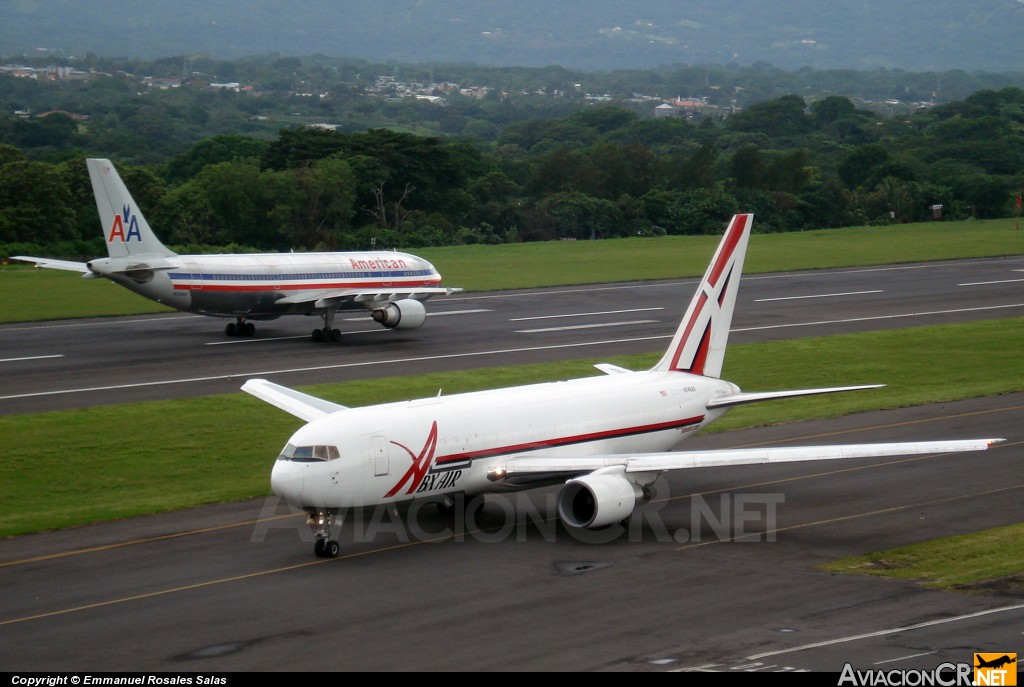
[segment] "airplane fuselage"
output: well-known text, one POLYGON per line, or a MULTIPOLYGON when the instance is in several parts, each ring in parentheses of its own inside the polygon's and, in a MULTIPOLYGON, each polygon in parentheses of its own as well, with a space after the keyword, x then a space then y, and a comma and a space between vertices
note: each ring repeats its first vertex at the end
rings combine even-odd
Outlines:
POLYGON ((445 509, 457 509, 479 494, 562 484, 554 501, 559 519, 569 528, 599 529, 629 520, 639 504, 653 497, 658 476, 669 471, 787 462, 834 460, 986 450, 1003 439, 982 439, 763 447, 685 451, 677 450, 684 439, 722 416, 733 406, 764 401, 878 388, 877 384, 743 393, 734 383, 720 379, 736 295, 752 222, 752 214, 734 215, 666 350, 651 369, 637 373, 609 363, 596 365, 606 375, 353 408, 263 379, 247 379, 241 389, 307 423, 292 436, 271 469, 271 488, 291 505, 306 511, 315 538, 314 555, 335 559, 341 548, 332 531, 349 509, 435 499, 445 509))
MULTIPOLYGON (((441 282, 441 276, 429 262, 409 253, 373 252, 204 255, 182 255, 147 259, 143 257, 101 258, 88 263, 93 273, 110 279, 138 294, 179 310, 207 315, 230 317, 244 316, 249 319, 270 319, 287 314, 311 312, 315 311, 315 300, 296 303, 278 302, 291 296, 322 291, 353 289, 379 289, 383 291, 421 287, 437 287, 441 282), (125 274, 120 270, 141 264, 154 269, 125 274)), ((367 307, 363 303, 350 302, 341 305, 341 310, 367 307)))
MULTIPOLYGON (((538 482, 496 486, 490 471, 511 456, 570 456, 673 451, 685 437, 721 416, 725 409, 709 411, 704 407, 708 398, 735 393, 738 387, 726 381, 674 371, 636 372, 432 398, 340 411, 312 421, 293 435, 272 469, 273 490, 296 507, 309 509, 362 507, 463 492, 467 495, 541 486, 538 482)), ((563 479, 547 477, 546 483, 557 483, 563 479)))

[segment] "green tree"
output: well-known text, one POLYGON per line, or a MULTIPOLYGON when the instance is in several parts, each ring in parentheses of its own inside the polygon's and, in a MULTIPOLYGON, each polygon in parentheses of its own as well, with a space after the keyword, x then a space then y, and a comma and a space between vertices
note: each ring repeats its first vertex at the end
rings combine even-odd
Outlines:
POLYGON ((754 145, 744 145, 733 153, 730 163, 730 173, 737 187, 748 189, 757 189, 763 187, 765 172, 765 164, 760 149, 754 145))
POLYGON ((0 166, 13 162, 23 161, 26 159, 24 154, 19 149, 14 146, 6 144, 0 144, 0 166))
POLYGON ((670 211, 674 226, 667 227, 669 233, 692 234, 715 234, 721 232, 729 218, 738 211, 738 206, 735 198, 718 187, 693 189, 684 192, 678 202, 671 204, 670 211))
POLYGON ((51 243, 63 240, 79 238, 70 194, 58 170, 49 164, 25 161, 14 161, 0 166, 0 226, 4 233, 0 238, 4 242, 51 243))
POLYGON ((591 240, 616 235, 622 224, 622 213, 615 203, 576 192, 551 194, 543 199, 538 205, 534 221, 559 238, 591 240))
POLYGON ((782 138, 802 135, 811 131, 812 125, 811 119, 805 112, 806 106, 802 97, 795 95, 787 95, 780 98, 755 104, 731 117, 726 123, 726 128, 736 131, 761 132, 773 138, 782 138))
POLYGON ((843 118, 848 117, 856 113, 857 109, 853 102, 846 97, 833 95, 811 104, 810 109, 815 123, 819 128, 823 128, 843 118))
POLYGON ((168 163, 166 175, 169 181, 180 182, 193 178, 206 166, 223 162, 229 162, 251 158, 259 159, 266 153, 271 144, 267 141, 239 134, 222 134, 198 142, 186 152, 176 156, 168 163))
POLYGON ((879 144, 868 144, 857 148, 848 154, 838 167, 839 176, 849 189, 854 189, 869 181, 876 168, 890 159, 890 155, 887 149, 879 144))

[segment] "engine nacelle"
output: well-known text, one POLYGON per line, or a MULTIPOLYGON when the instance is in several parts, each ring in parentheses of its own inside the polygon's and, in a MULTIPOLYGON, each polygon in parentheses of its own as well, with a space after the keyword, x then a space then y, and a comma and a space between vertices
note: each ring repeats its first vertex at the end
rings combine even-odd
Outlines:
POLYGON ((403 330, 416 329, 424 323, 426 315, 425 307, 420 301, 413 299, 403 299, 389 304, 385 307, 373 310, 372 319, 387 328, 403 330))
POLYGON ((624 471, 620 466, 603 469, 568 481, 561 491, 558 498, 558 514, 567 525, 580 528, 599 528, 624 520, 632 513, 638 500, 642 497, 643 491, 624 476, 624 471))

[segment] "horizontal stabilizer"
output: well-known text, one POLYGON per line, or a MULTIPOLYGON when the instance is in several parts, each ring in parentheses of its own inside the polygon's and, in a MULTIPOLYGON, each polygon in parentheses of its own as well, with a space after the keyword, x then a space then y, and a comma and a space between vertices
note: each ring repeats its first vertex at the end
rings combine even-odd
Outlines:
POLYGON ((348 409, 344 406, 327 401, 262 379, 251 379, 243 383, 242 390, 292 415, 308 422, 332 413, 348 409))
POLYGON ((180 265, 167 264, 165 265, 151 265, 144 263, 137 263, 123 268, 109 270, 113 273, 124 274, 130 276, 137 273, 148 273, 160 271, 167 271, 175 269, 180 269, 180 265))
POLYGON ((595 368, 608 375, 613 375, 633 372, 631 370, 611 364, 604 363, 594 364, 595 368))
POLYGON ((89 273, 89 269, 85 262, 78 262, 26 256, 11 256, 11 259, 35 263, 36 267, 72 271, 83 273, 89 273))
POLYGON ((491 480, 513 480, 546 475, 575 476, 612 466, 624 466, 626 472, 631 473, 790 462, 948 453, 985 450, 1005 439, 979 439, 839 445, 711 450, 619 455, 518 457, 509 458, 504 465, 492 469, 490 475, 491 480))
POLYGON ((712 399, 706 403, 706 408, 710 409, 728 407, 762 401, 832 393, 880 388, 886 385, 877 383, 876 385, 868 385, 837 387, 792 390, 765 392, 737 393, 712 399))

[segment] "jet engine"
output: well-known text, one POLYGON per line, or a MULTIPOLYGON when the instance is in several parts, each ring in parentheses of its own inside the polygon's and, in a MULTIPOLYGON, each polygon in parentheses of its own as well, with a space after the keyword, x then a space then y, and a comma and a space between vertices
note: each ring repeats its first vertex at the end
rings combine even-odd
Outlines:
POLYGON ((372 319, 387 328, 404 330, 415 329, 419 327, 424 323, 426 315, 425 307, 420 301, 413 299, 403 299, 389 304, 372 312, 372 319))
POLYGON ((567 526, 595 529, 625 520, 632 512, 638 500, 644 498, 642 489, 626 478, 623 467, 616 466, 602 469, 568 481, 558 496, 558 513, 567 526))

